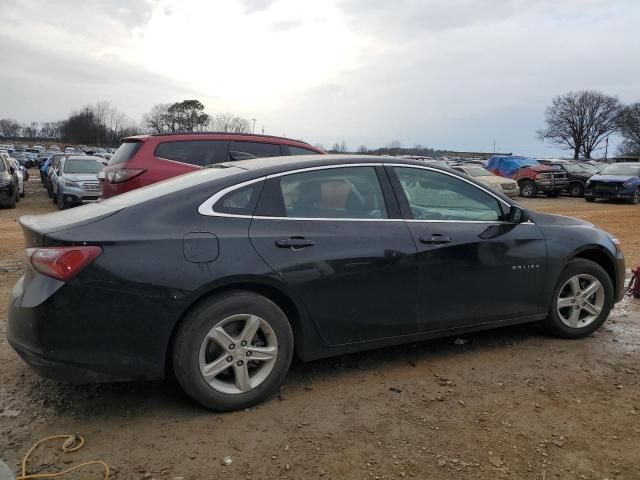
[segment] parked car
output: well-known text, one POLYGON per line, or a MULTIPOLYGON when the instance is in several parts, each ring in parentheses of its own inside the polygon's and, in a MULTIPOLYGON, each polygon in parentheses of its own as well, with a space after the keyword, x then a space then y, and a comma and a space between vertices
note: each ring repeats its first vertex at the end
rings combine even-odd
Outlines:
POLYGON ((14 165, 7 156, 4 154, 0 156, 0 206, 11 208, 15 208, 16 204, 19 199, 19 179, 17 171, 14 165))
POLYGON ((539 163, 536 159, 518 156, 493 156, 487 161, 487 166, 490 171, 497 175, 513 179, 517 181, 520 189, 520 195, 527 198, 534 198, 540 191, 551 197, 557 197, 567 187, 568 183, 567 177, 565 173, 539 163))
POLYGON ((598 174, 591 177, 586 184, 585 197, 586 201, 592 202, 599 198, 614 199, 624 199, 631 203, 636 204, 640 202, 640 163, 632 162, 627 163, 617 163, 609 165, 598 174))
POLYGON ((75 381, 135 380, 163 378, 169 371, 192 398, 211 409, 230 410, 249 407, 269 397, 282 384, 294 354, 307 360, 524 322, 541 322, 553 335, 581 339, 598 329, 624 294, 624 258, 616 238, 582 220, 524 210, 509 198, 458 172, 419 161, 369 156, 316 156, 255 159, 204 169, 69 212, 21 217, 29 268, 11 292, 7 331, 8 341, 31 367, 44 375, 75 381))
POLYGON ((470 176, 492 188, 510 197, 514 197, 519 195, 519 188, 517 182, 514 180, 495 175, 484 167, 472 164, 470 165, 460 165, 452 166, 451 168, 464 174, 470 176))
POLYGON ((46 170, 45 179, 45 187, 47 191, 50 198, 54 198, 53 183, 54 177, 57 176, 57 172, 60 161, 65 158, 65 154, 53 154, 51 162, 49 166, 46 170))
POLYGON ((568 184, 564 191, 573 197, 583 197, 586 183, 589 179, 599 171, 596 168, 587 163, 582 163, 559 160, 539 160, 543 164, 559 170, 563 170, 567 174, 568 184))
POLYGON ((26 168, 19 165, 17 161, 11 157, 5 156, 5 159, 8 159, 10 163, 15 169, 18 181, 18 189, 19 195, 16 200, 19 201, 19 198, 25 198, 25 190, 24 185, 28 178, 28 172, 26 168))
POLYGON ((104 165, 96 158, 92 156, 88 156, 72 155, 61 159, 54 173, 51 178, 53 197, 58 208, 62 210, 66 208, 83 204, 97 201, 99 192, 98 177, 98 173, 103 169, 104 165))
POLYGON ((304 142, 280 137, 261 135, 222 133, 180 133, 136 136, 127 138, 109 161, 104 171, 104 178, 100 179, 101 198, 105 199, 138 188, 222 162, 242 160, 248 158, 290 155, 324 154, 324 152, 304 142))

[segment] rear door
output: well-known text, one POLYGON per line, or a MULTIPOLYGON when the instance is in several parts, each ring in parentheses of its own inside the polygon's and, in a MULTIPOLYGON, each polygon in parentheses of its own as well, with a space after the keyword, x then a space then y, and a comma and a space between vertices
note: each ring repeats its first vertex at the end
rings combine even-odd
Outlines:
POLYGON ((540 229, 533 223, 511 223, 505 220, 508 205, 489 191, 453 174, 430 168, 397 165, 387 167, 402 210, 417 246, 420 271, 419 292, 419 313, 421 320, 429 325, 429 330, 443 330, 541 314, 546 302, 541 300, 547 262, 545 239, 540 229))
POLYGON ((259 254, 304 303, 324 342, 333 345, 390 337, 424 331, 424 326, 417 319, 416 294, 418 271, 415 261, 416 248, 411 235, 400 215, 387 177, 382 167, 364 164, 316 168, 270 177, 266 181, 250 227, 251 242, 259 254))

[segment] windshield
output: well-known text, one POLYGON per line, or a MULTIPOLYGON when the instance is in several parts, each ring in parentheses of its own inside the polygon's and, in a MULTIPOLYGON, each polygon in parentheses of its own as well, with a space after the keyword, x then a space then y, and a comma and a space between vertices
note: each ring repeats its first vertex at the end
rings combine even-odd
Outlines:
POLYGON ((64 173, 77 174, 97 174, 104 168, 102 163, 92 159, 74 159, 70 158, 65 162, 64 169, 64 173))
POLYGON ((494 176, 491 172, 486 169, 482 167, 465 167, 465 169, 469 176, 475 177, 490 176, 494 176))
POLYGON ((615 164, 605 167, 601 172, 602 175, 610 175, 633 176, 640 176, 640 165, 628 165, 615 164))

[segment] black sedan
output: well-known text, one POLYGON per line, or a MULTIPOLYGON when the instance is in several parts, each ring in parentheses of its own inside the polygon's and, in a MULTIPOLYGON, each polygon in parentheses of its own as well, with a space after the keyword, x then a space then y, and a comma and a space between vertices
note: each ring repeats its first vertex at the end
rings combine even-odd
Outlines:
POLYGON ((602 325, 614 303, 623 297, 624 261, 617 239, 583 221, 524 210, 510 199, 455 171, 414 160, 342 155, 256 159, 219 165, 66 212, 21 218, 29 267, 12 292, 7 333, 10 344, 34 369, 44 375, 77 382, 161 378, 172 372, 190 397, 211 409, 226 410, 243 408, 264 400, 281 385, 294 354, 305 360, 525 322, 542 322, 551 333, 566 338, 586 337, 602 325))

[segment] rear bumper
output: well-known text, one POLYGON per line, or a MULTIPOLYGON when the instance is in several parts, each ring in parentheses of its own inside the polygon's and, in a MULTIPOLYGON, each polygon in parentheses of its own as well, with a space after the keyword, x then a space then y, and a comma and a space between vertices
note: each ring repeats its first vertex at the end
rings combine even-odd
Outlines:
MULTIPOLYGON (((161 379, 164 375, 164 360, 169 336, 166 332, 156 336, 146 323, 135 325, 135 319, 140 317, 140 311, 128 304, 126 308, 132 313, 127 316, 109 304, 114 302, 113 293, 63 283, 45 276, 29 272, 16 283, 10 297, 7 327, 7 339, 10 345, 31 368, 43 377, 79 383, 161 379)), ((151 307, 147 304, 143 307, 148 311, 151 307)))

